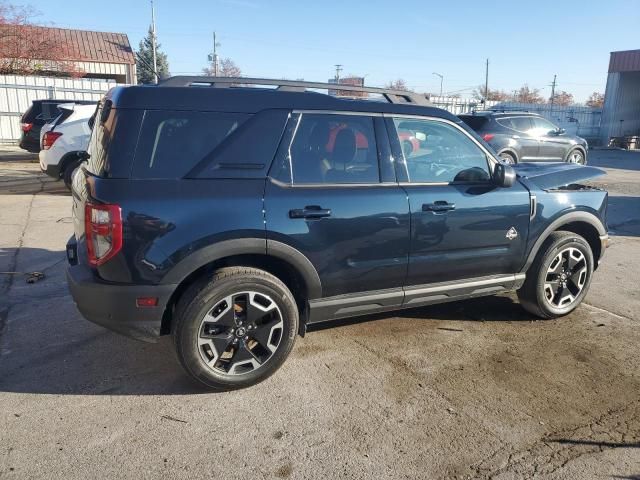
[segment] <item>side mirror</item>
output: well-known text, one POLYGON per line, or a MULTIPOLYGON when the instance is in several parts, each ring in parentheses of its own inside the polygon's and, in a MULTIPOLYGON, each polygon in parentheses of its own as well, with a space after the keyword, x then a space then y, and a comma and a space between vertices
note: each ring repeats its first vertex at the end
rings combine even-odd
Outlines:
POLYGON ((563 134, 567 131, 563 128, 558 127, 550 132, 553 136, 554 135, 558 136, 563 134))
POLYGON ((505 188, 510 187, 514 184, 516 178, 516 174, 514 169, 509 165, 502 163, 497 163, 494 168, 493 175, 493 181, 497 186, 505 188))

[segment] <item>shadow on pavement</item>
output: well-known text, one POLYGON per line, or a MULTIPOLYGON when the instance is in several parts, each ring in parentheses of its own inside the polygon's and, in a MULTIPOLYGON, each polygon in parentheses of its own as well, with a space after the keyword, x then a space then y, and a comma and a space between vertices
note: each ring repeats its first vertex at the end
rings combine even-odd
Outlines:
MULTIPOLYGON (((28 266, 26 270, 43 271, 46 277, 33 284, 27 284, 28 271, 22 272, 12 277, 10 288, 6 283, 0 294, 5 304, 5 326, 0 325, 0 391, 45 394, 93 395, 175 395, 207 393, 190 380, 177 362, 170 337, 162 337, 157 344, 138 342, 109 331, 91 323, 81 317, 68 293, 65 279, 66 261, 60 261, 65 252, 28 248, 22 248, 19 253, 19 264, 28 266)), ((499 296, 476 299, 342 321, 322 326, 314 326, 313 330, 396 317, 416 319, 503 321, 530 321, 534 319, 509 297, 499 296)), ((15 249, 0 250, 0 268, 6 268, 7 261, 15 256, 15 249)), ((443 323, 442 329, 458 331, 443 323)))
MULTIPOLYGON (((315 324, 308 328, 308 332, 320 331, 325 329, 377 321, 392 318, 414 319, 418 321, 422 319, 454 321, 510 322, 529 322, 540 319, 526 312, 517 301, 510 297, 501 295, 484 297, 416 308, 388 312, 379 314, 356 317, 315 324)), ((443 322, 442 327, 436 327, 441 330, 458 331, 460 329, 447 327, 443 322)))

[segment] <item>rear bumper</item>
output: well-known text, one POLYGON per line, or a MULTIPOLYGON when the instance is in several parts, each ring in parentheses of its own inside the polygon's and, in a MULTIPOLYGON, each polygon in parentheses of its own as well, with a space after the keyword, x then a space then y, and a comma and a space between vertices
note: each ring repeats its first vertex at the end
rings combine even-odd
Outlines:
POLYGON ((96 278, 92 270, 83 264, 68 265, 67 274, 67 280, 70 291, 79 311, 87 320, 124 335, 139 340, 149 342, 156 342, 159 336, 164 312, 167 304, 177 285, 117 285, 105 283, 96 278), (138 307, 135 300, 140 297, 154 297, 158 299, 156 307, 138 307))

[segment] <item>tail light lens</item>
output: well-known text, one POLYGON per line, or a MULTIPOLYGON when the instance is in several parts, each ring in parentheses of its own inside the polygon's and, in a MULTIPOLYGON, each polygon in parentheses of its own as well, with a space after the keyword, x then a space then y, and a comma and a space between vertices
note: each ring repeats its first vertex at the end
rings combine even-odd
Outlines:
POLYGON ((62 136, 62 133, 53 131, 47 131, 44 135, 42 141, 42 150, 46 150, 50 149, 57 139, 62 136))
POLYGON ((21 130, 26 133, 30 131, 33 127, 33 123, 21 123, 21 130))
POLYGON ((122 225, 121 210, 118 205, 108 204, 97 204, 85 203, 85 233, 87 245, 89 264, 96 266, 101 265, 116 255, 122 249, 122 225))
POLYGON ((495 135, 493 134, 484 134, 482 137, 484 141, 488 142, 492 140, 493 139, 495 135))

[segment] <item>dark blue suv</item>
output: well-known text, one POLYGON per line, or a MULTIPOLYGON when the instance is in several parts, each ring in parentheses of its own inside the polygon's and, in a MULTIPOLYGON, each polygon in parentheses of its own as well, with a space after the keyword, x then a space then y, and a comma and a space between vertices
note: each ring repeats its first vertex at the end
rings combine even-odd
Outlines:
POLYGON ((67 246, 69 287, 80 311, 87 319, 139 340, 154 341, 162 334, 172 334, 179 359, 190 375, 213 390, 251 386, 272 374, 288 356, 297 337, 312 323, 517 290, 522 305, 537 317, 550 318, 569 313, 582 302, 608 241, 605 219, 607 192, 576 183, 604 172, 592 167, 558 163, 506 165, 500 162, 477 135, 453 115, 429 105, 425 98, 411 93, 345 85, 338 96, 328 84, 249 79, 174 77, 156 86, 117 87, 100 102, 86 163, 73 177, 73 208, 75 233, 67 246), (333 95, 310 90, 327 88, 333 95))

